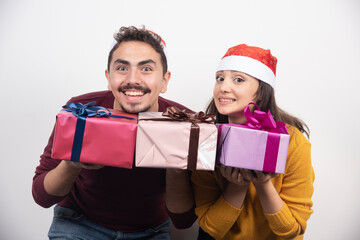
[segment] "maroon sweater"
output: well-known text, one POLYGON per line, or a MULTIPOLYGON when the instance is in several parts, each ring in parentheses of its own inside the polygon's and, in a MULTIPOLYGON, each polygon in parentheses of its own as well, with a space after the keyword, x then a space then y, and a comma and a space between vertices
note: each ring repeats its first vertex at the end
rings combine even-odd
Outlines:
MULTIPOLYGON (((113 167, 104 167, 98 170, 89 170, 83 169, 76 180, 70 193, 63 197, 57 197, 47 194, 44 188, 44 179, 46 174, 57 166, 61 160, 55 159, 51 159, 51 153, 54 131, 50 137, 47 145, 45 148, 40 160, 40 164, 36 169, 32 189, 34 200, 40 205, 47 208, 57 203, 61 206, 70 208, 83 214, 91 221, 115 231, 131 232, 140 231, 160 224, 168 218, 168 215, 165 204, 165 170, 152 168, 138 168, 133 165, 133 169, 125 169, 113 167)), ((95 100, 97 105, 109 108, 113 108, 114 100, 113 94, 109 91, 102 91, 87 94, 72 98, 69 102, 79 102, 84 104, 95 100)), ((171 215, 179 219, 172 219, 180 225, 191 225, 196 217, 192 211, 182 215, 171 215)), ((159 97, 159 111, 163 111, 169 106, 174 106, 191 111, 178 103, 159 97)))

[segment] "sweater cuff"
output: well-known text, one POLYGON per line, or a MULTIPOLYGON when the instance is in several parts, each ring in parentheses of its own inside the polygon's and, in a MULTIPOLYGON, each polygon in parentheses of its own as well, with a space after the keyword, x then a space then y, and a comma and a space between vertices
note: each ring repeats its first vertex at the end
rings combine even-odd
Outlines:
POLYGON ((42 174, 38 176, 37 177, 33 183, 33 191, 32 191, 35 202, 41 206, 45 208, 48 208, 62 200, 64 197, 53 196, 48 194, 45 189, 44 186, 44 179, 46 175, 47 174, 42 174))
POLYGON ((238 218, 243 208, 243 205, 241 208, 237 208, 228 203, 223 197, 222 195, 214 205, 214 209, 217 209, 216 214, 219 219, 222 219, 225 225, 226 226, 229 222, 234 223, 238 218))
POLYGON ((199 219, 199 224, 203 230, 207 232, 216 239, 222 239, 237 220, 243 208, 237 208, 228 203, 221 195, 218 200, 209 208, 206 214, 207 216, 203 219, 199 219))
POLYGON ((196 221, 197 217, 195 214, 194 207, 183 213, 175 213, 171 212, 166 206, 166 209, 171 220, 174 226, 178 229, 185 229, 191 227, 195 221, 196 221))
POLYGON ((296 222, 291 212, 285 202, 283 206, 283 207, 279 212, 271 214, 264 213, 264 214, 268 221, 270 225, 270 227, 274 232, 275 233, 280 235, 284 233, 287 233, 293 231, 296 226, 296 222))

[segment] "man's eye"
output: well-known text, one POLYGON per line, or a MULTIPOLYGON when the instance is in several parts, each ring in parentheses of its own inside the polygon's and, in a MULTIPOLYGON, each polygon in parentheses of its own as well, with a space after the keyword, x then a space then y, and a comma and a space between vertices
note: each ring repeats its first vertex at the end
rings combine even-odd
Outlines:
POLYGON ((224 80, 225 79, 221 76, 217 76, 216 78, 216 82, 220 82, 224 80))
POLYGON ((122 71, 126 71, 126 67, 122 66, 119 66, 117 69, 117 70, 122 71))
POLYGON ((142 71, 148 72, 153 70, 149 67, 144 67, 143 66, 142 71))
POLYGON ((239 77, 238 77, 233 80, 238 83, 245 81, 241 78, 239 77))

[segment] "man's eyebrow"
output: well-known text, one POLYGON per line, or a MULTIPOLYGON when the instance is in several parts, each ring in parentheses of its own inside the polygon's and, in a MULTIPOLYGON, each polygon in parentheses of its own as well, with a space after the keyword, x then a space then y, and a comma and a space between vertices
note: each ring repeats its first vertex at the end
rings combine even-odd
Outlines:
POLYGON ((119 64, 130 65, 130 62, 125 60, 119 59, 118 59, 114 61, 114 64, 119 64))
POLYGON ((151 59, 149 59, 147 60, 141 61, 136 65, 140 66, 151 63, 152 64, 156 65, 156 62, 151 59))

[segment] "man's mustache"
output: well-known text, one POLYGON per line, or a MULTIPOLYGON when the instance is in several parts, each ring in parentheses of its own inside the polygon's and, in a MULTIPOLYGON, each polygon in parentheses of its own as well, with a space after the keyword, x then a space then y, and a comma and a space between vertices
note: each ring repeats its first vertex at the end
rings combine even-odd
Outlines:
POLYGON ((120 86, 118 89, 118 91, 128 90, 129 89, 133 89, 137 90, 142 91, 145 93, 149 93, 152 91, 149 88, 138 85, 134 85, 128 84, 129 85, 120 86))

